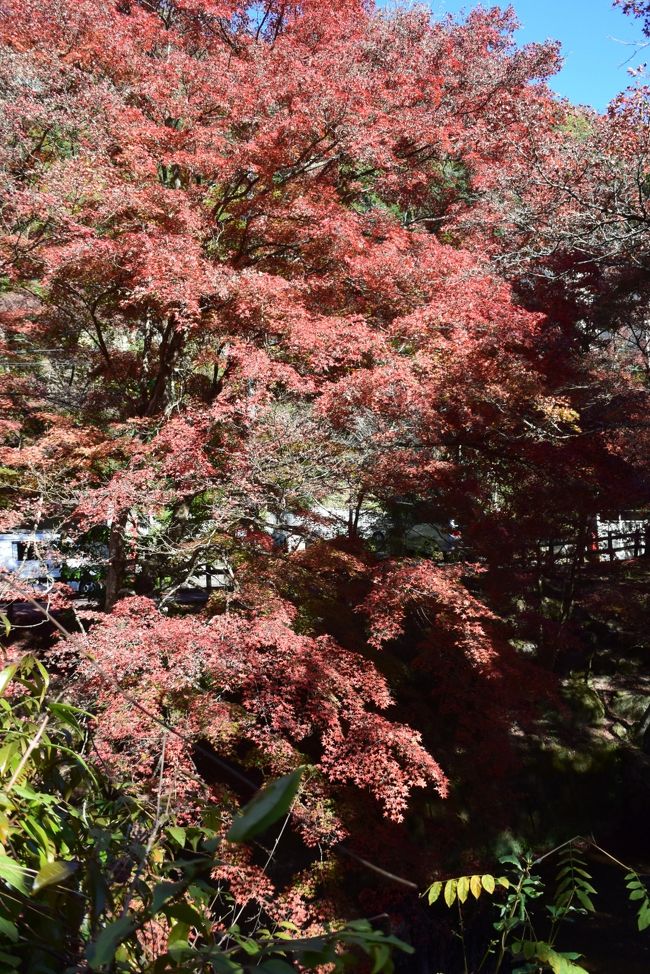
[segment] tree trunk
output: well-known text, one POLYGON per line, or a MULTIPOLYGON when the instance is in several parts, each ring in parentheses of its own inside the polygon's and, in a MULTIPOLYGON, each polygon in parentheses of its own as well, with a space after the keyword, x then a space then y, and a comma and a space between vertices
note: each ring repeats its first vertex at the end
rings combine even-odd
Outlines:
POLYGON ((110 528, 108 551, 108 568, 106 578, 105 602, 104 607, 106 612, 110 611, 119 597, 120 590, 124 587, 124 583, 126 568, 126 542, 125 531, 129 512, 124 512, 114 519, 110 528))

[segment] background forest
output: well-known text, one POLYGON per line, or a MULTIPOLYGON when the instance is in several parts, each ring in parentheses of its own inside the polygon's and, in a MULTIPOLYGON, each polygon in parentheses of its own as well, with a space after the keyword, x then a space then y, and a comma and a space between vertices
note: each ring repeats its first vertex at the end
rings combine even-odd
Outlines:
MULTIPOLYGON (((35 974, 166 971, 279 974, 305 969, 444 974, 650 971, 650 665, 650 317, 650 91, 640 79, 602 114, 563 101, 546 86, 561 62, 556 43, 515 46, 513 10, 476 9, 463 20, 435 19, 423 6, 376 9, 371 0, 2 0, 0 7, 0 261, 0 531, 41 580, 15 567, 0 574, 4 667, 0 678, 0 969, 35 974)), ((650 37, 650 3, 620 3, 650 37)))

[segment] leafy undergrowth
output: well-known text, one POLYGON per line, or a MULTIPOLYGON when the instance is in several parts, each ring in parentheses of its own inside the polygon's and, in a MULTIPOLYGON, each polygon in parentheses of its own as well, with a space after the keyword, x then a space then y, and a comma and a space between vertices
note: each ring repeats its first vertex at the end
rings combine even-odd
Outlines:
POLYGON ((0 673, 0 967, 30 974, 72 974, 79 971, 189 974, 212 970, 218 974, 290 974, 295 970, 323 968, 342 971, 367 956, 376 972, 391 969, 391 952, 411 948, 362 920, 325 926, 303 936, 290 921, 268 925, 260 914, 252 918, 215 876, 224 846, 252 841, 290 813, 300 786, 302 769, 275 782, 257 795, 228 827, 229 815, 214 807, 209 824, 180 827, 168 797, 159 792, 155 805, 140 800, 129 785, 108 776, 92 745, 93 716, 63 702, 60 694, 53 693, 47 671, 37 659, 28 656, 0 673))

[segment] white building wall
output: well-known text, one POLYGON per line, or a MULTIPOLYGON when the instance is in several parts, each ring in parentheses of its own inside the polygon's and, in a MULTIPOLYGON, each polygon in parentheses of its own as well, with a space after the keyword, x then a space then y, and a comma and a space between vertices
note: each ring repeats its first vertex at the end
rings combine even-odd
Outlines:
POLYGON ((0 569, 13 573, 26 580, 31 580, 47 578, 58 578, 60 574, 60 569, 50 555, 49 548, 55 539, 53 535, 46 532, 13 532, 0 535, 0 569), (34 549, 34 553, 41 557, 29 558, 21 557, 21 548, 22 544, 34 549))

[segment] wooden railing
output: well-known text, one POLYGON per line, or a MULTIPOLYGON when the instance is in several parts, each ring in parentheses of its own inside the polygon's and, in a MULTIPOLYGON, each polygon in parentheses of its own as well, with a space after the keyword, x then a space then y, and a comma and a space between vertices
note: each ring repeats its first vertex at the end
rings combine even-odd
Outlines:
POLYGON ((643 526, 627 531, 616 531, 610 530, 598 537, 592 536, 579 541, 575 538, 540 541, 537 546, 538 559, 541 564, 553 564, 577 562, 583 564, 611 563, 617 560, 625 560, 642 557, 650 557, 650 522, 643 526))

